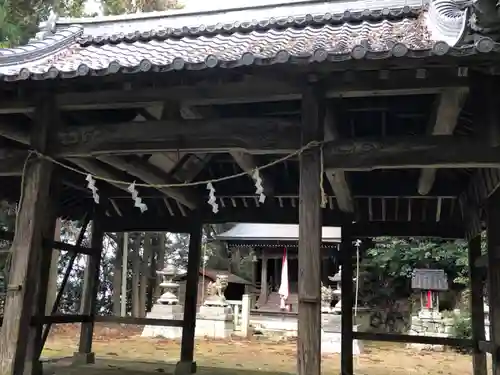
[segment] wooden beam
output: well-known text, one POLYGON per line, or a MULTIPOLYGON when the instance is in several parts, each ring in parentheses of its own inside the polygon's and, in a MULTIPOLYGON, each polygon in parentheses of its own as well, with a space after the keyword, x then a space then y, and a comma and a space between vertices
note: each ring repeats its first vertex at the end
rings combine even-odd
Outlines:
POLYGON ((352 237, 352 224, 348 222, 341 228, 342 241, 340 247, 340 259, 342 267, 341 278, 341 375, 353 375, 354 371, 353 358, 353 319, 354 291, 353 280, 354 276, 353 271, 353 255, 354 251, 353 243, 354 237, 352 237))
POLYGON ((237 149, 250 151, 254 145, 260 150, 271 152, 276 149, 295 150, 300 146, 299 120, 272 118, 243 118, 155 121, 132 122, 116 124, 89 126, 68 126, 58 134, 59 145, 58 156, 63 157, 76 157, 105 154, 126 154, 184 150, 201 152, 206 151, 224 152, 237 149))
MULTIPOLYGON (((292 100, 300 100, 302 96, 299 85, 281 81, 251 77, 246 77, 238 82, 226 82, 216 83, 212 81, 190 86, 169 84, 162 88, 152 86, 148 87, 143 84, 134 86, 127 90, 120 89, 110 90, 98 90, 85 93, 79 92, 67 92, 58 94, 57 100, 63 110, 75 110, 117 108, 136 108, 162 104, 165 100, 180 101, 187 105, 211 105, 292 100)), ((328 72, 328 78, 325 83, 327 88, 325 94, 326 98, 339 98, 394 95, 434 94, 441 92, 444 88, 468 86, 468 78, 446 75, 437 70, 433 75, 431 71, 424 80, 416 78, 415 69, 397 71, 390 71, 390 77, 382 77, 371 72, 358 71, 354 79, 346 73, 337 73, 328 72)), ((0 114, 32 112, 34 107, 30 101, 16 100, 0 102, 0 114)))
POLYGON ((326 168, 334 168, 355 171, 366 171, 378 169, 450 168, 484 168, 500 166, 500 147, 491 146, 487 140, 466 137, 444 136, 411 136, 407 137, 393 137, 382 139, 375 139, 371 141, 367 139, 342 140, 329 142, 323 146, 324 154, 324 164, 326 168))
MULTIPOLYGON (((112 156, 101 156, 99 160, 139 178, 148 184, 157 185, 161 185, 179 183, 179 181, 173 179, 158 168, 149 163, 138 158, 132 158, 128 159, 112 156)), ((188 188, 174 188, 160 187, 156 189, 186 206, 192 209, 196 208, 199 202, 196 192, 188 188)))
MULTIPOLYGON (((6 292, 3 326, 0 332, 0 374, 5 375, 15 375, 24 373, 25 364, 29 365, 36 365, 38 359, 32 358, 38 354, 32 344, 39 332, 34 332, 29 326, 37 298, 37 287, 41 270, 41 249, 43 245, 43 235, 51 223, 46 217, 50 200, 49 189, 52 175, 53 165, 46 159, 35 158, 32 162, 27 164, 21 188, 23 198, 20 203, 15 234, 11 248, 12 258, 6 292)), ((32 146, 42 152, 48 152, 51 134, 58 122, 57 109, 52 96, 48 96, 39 101, 36 113, 37 126, 33 128, 31 136, 33 142, 32 146)))
MULTIPOLYGON (((350 188, 346 178, 346 174, 343 170, 335 169, 328 169, 325 173, 334 193, 337 204, 340 210, 344 212, 354 212, 354 206, 350 188)), ((326 111, 325 122, 325 141, 332 141, 339 138, 338 132, 333 111, 331 109, 326 111)))
POLYGON ((417 343, 431 345, 441 345, 458 348, 473 348, 474 344, 473 340, 467 339, 448 337, 429 336, 425 336, 402 334, 385 333, 365 332, 357 331, 353 333, 354 339, 369 341, 394 342, 399 343, 417 343))
MULTIPOLYGON (((484 295, 484 287, 482 271, 475 265, 477 260, 481 257, 481 236, 477 236, 468 242, 468 249, 470 284, 470 305, 471 313, 472 339, 476 342, 485 341, 485 326, 484 303, 483 297, 484 295)), ((475 347, 473 354, 473 375, 487 375, 487 368, 486 355, 479 350, 479 347, 475 347)))
POLYGON ((184 305, 184 309, 182 335, 180 360, 176 367, 176 373, 188 374, 191 373, 196 373, 196 362, 194 362, 196 318, 200 268, 201 251, 202 247, 203 227, 201 221, 194 221, 190 232, 189 243, 186 289, 184 305))
MULTIPOLYGON (((457 124, 458 118, 463 106, 468 90, 464 89, 449 89, 441 93, 438 98, 435 121, 432 127, 431 132, 432 135, 452 135, 457 124)), ((421 170, 421 173, 418 184, 418 192, 422 195, 427 195, 433 187, 436 175, 437 169, 431 168, 421 170)))
MULTIPOLYGON (((100 207, 95 205, 95 210, 92 222, 91 243, 91 247, 100 250, 89 257, 87 265, 87 272, 85 272, 86 281, 86 288, 84 288, 84 294, 82 298, 83 307, 82 311, 84 315, 96 315, 97 311, 97 301, 100 281, 99 279, 101 259, 102 259, 104 232, 102 226, 101 220, 104 215, 100 207)), ((74 354, 75 358, 78 362, 87 364, 95 362, 95 353, 92 352, 92 345, 94 329, 94 321, 81 324, 81 328, 78 352, 74 354)))
MULTIPOLYGON (((418 221, 406 222, 371 222, 361 221, 353 224, 353 236, 357 238, 367 238, 384 236, 405 237, 411 237, 457 239, 464 239, 465 231, 463 224, 455 221, 442 220, 438 223, 429 221, 425 222, 418 221)), ((178 216, 170 217, 144 213, 129 217, 107 217, 103 219, 106 232, 145 231, 165 231, 181 233, 189 233, 190 224, 189 217, 178 216)), ((257 209, 246 208, 248 209, 223 210, 215 215, 209 210, 203 213, 202 219, 204 223, 213 224, 232 222, 237 223, 253 223, 298 224, 297 208, 285 209, 263 209, 263 205, 257 209)), ((322 210, 322 220, 324 226, 340 226, 342 222, 341 217, 326 210, 322 210)))
MULTIPOLYGON (((254 170, 259 166, 256 162, 253 155, 245 152, 235 150, 230 152, 231 155, 240 168, 251 176, 252 176, 254 170)), ((262 183, 266 197, 270 197, 274 195, 274 188, 269 175, 264 169, 263 171, 259 171, 259 174, 262 180, 262 183)))
POLYGON ((28 146, 29 142, 29 131, 21 129, 20 127, 6 121, 0 121, 0 135, 4 137, 28 146))
MULTIPOLYGON (((311 149, 301 153, 299 161, 300 176, 299 189, 299 237, 298 274, 298 329, 297 352, 297 375, 321 375, 321 250, 321 239, 322 217, 320 204, 321 200, 320 176, 322 172, 321 167, 321 154, 319 149, 311 149)), ((303 144, 323 140, 325 109, 324 93, 317 84, 309 83, 304 92, 302 103, 302 122, 301 131, 303 144)))
MULTIPOLYGON (((500 254, 500 232, 498 229, 500 225, 500 192, 498 189, 494 194, 489 197, 487 204, 487 234, 488 268, 488 290, 490 330, 490 340, 494 347, 498 348, 500 345, 500 264, 497 260, 500 254)), ((500 358, 496 355, 492 355, 492 371, 493 375, 500 375, 500 358)))
MULTIPOLYGON (((144 153, 182 150, 196 152, 226 152, 234 150, 245 150, 252 153, 288 154, 296 151, 301 147, 299 130, 296 121, 273 118, 252 119, 195 120, 179 122, 164 121, 120 124, 97 127, 92 126, 68 127, 60 133, 58 157, 74 157, 94 155, 133 153, 144 153)), ((500 163, 500 147, 491 146, 486 139, 472 139, 468 137, 442 136, 409 136, 402 137, 355 139, 341 139, 324 143, 324 163, 326 168, 349 170, 362 170, 404 168, 479 168, 498 167, 500 163)))
MULTIPOLYGON (((88 159, 84 158, 74 158, 70 160, 71 162, 90 174, 104 178, 112 180, 123 180, 124 178, 117 173, 114 173, 101 166, 97 160, 88 159)), ((127 185, 119 184, 111 182, 110 184, 121 190, 126 191, 128 194, 127 185)))

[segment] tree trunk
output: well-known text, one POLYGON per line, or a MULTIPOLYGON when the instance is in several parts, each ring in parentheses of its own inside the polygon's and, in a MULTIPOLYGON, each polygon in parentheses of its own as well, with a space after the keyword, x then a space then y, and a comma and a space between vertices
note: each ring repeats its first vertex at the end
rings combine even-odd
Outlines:
POLYGON ((113 263, 113 279, 112 281, 113 285, 112 289, 113 297, 112 295, 113 309, 113 313, 116 317, 121 315, 121 301, 122 267, 123 245, 123 234, 119 233, 121 234, 117 234, 117 244, 116 251, 113 263))
POLYGON ((83 259, 85 266, 84 271, 82 288, 81 297, 79 303, 79 314, 83 315, 84 311, 83 296, 87 295, 88 283, 89 262, 89 256, 87 255, 83 255, 83 259))
POLYGON ((142 235, 138 233, 135 233, 132 242, 131 254, 132 260, 132 317, 140 317, 140 293, 138 287, 140 283, 140 264, 141 266, 140 257, 140 244, 142 235))
MULTIPOLYGON (((159 270, 163 269, 165 265, 165 234, 164 232, 160 232, 158 241, 157 260, 156 269, 159 270)), ((155 301, 160 297, 162 292, 160 287, 158 286, 161 282, 161 277, 157 275, 156 276, 156 283, 154 293, 154 299, 155 301)))
POLYGON ((145 317, 146 309, 146 294, 150 277, 150 263, 152 251, 152 233, 146 233, 144 238, 143 253, 141 265, 140 291, 140 317, 145 317))

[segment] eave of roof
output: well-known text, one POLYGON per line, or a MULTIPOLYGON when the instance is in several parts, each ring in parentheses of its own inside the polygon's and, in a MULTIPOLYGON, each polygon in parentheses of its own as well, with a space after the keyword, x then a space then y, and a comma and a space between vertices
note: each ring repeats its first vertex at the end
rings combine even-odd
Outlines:
POLYGON ((488 38, 479 39, 474 45, 460 46, 468 20, 468 12, 451 0, 430 0, 428 6, 416 6, 417 0, 404 1, 390 0, 391 8, 375 9, 371 1, 349 2, 300 2, 215 12, 193 13, 180 12, 133 15, 92 19, 54 20, 47 23, 43 38, 22 47, 0 51, 0 79, 11 81, 34 79, 69 78, 87 75, 102 75, 151 71, 197 70, 217 67, 232 68, 251 65, 292 64, 330 61, 334 62, 355 59, 382 59, 392 57, 465 56, 500 50, 500 46, 488 38), (220 20, 210 26, 209 20, 220 20), (366 10, 354 10, 364 6, 366 10), (83 25, 71 24, 78 21, 83 25))
MULTIPOLYGON (((294 224, 266 224, 246 223, 237 224, 226 232, 217 235, 217 240, 226 241, 254 241, 298 241, 299 235, 299 226, 294 224)), ((326 243, 329 242, 338 243, 341 239, 341 228, 337 227, 322 227, 322 241, 326 243)))

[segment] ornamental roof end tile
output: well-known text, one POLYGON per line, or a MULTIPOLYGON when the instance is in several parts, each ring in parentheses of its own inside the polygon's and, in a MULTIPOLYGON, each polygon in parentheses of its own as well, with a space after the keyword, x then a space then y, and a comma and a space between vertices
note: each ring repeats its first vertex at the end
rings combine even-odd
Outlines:
POLYGON ((264 4, 264 0, 257 0, 257 5, 249 8, 236 8, 198 12, 191 12, 187 10, 83 19, 59 19, 52 14, 37 39, 25 46, 0 51, 0 79, 11 81, 30 79, 70 78, 86 75, 100 75, 154 71, 196 70, 214 68, 234 68, 250 65, 265 65, 287 63, 335 62, 356 59, 376 59, 406 57, 420 57, 450 54, 460 56, 492 51, 500 48, 489 39, 480 39, 475 45, 461 46, 468 22, 468 9, 453 0, 429 0, 424 4, 419 0, 387 0, 382 8, 375 0, 345 1, 310 1, 290 0, 286 3, 264 4))

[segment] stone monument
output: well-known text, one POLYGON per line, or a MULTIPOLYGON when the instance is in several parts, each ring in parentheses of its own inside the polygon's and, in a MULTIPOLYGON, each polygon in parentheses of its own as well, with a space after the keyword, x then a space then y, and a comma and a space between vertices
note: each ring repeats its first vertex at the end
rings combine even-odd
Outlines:
MULTIPOLYGON (((169 264, 162 270, 157 271, 157 274, 162 276, 162 282, 158 285, 164 292, 159 298, 153 306, 150 313, 147 314, 147 318, 179 320, 183 320, 183 306, 179 304, 179 300, 177 296, 179 284, 173 281, 173 280, 177 273, 175 266, 169 264)), ((182 337, 182 327, 158 326, 146 326, 142 333, 142 337, 162 337, 172 339, 177 339, 182 337)))
MULTIPOLYGON (((322 292, 321 296, 322 302, 322 321, 321 344, 321 351, 326 354, 337 353, 341 353, 341 285, 341 268, 339 268, 339 272, 332 277, 328 277, 330 281, 337 283, 336 290, 329 287, 322 286, 322 292), (331 308, 331 304, 335 296, 338 300, 333 308, 331 308)), ((360 341, 355 339, 353 342, 353 355, 359 355, 362 351, 362 346, 360 341)), ((357 330, 358 326, 354 325, 352 330, 357 330)))
POLYGON ((226 338, 230 337, 234 330, 234 324, 232 315, 232 311, 228 304, 224 295, 225 290, 228 284, 228 279, 227 275, 217 275, 216 280, 211 282, 207 285, 206 292, 207 297, 204 303, 200 308, 199 313, 197 314, 196 337, 222 338, 226 338))

